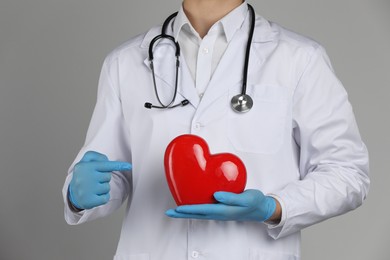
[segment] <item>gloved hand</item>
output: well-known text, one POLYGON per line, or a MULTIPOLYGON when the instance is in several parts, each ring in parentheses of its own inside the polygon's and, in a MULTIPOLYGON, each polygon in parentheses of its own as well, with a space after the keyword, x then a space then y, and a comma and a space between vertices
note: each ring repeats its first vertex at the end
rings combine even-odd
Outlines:
POLYGON ((269 196, 265 196, 260 190, 249 190, 245 190, 242 194, 237 194, 229 192, 218 192, 214 193, 214 198, 220 203, 214 204, 208 204, 186 205, 180 206, 175 209, 169 209, 166 213, 169 217, 178 218, 208 219, 211 220, 255 221, 262 222, 267 220, 274 214, 276 207, 276 203, 275 199, 269 196))
POLYGON ((125 162, 113 161, 109 161, 106 155, 91 151, 90 151, 85 153, 82 159, 75 165, 72 179, 69 185, 69 200, 77 209, 90 209, 105 204, 109 201, 110 197, 109 193, 110 189, 111 171, 127 171, 131 169, 131 164, 125 162))

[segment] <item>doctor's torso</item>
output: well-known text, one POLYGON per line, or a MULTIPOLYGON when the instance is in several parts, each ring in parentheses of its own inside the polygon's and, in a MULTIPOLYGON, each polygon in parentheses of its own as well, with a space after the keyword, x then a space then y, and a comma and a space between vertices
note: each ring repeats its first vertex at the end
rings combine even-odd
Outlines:
MULTIPOLYGON (((248 172, 248 180, 246 188, 256 188, 268 193, 281 188, 289 182, 300 179, 297 158, 298 148, 292 137, 292 107, 294 91, 310 54, 316 48, 315 43, 302 38, 298 41, 285 35, 282 29, 269 23, 261 17, 257 17, 249 64, 247 93, 254 99, 254 106, 249 112, 242 114, 233 111, 230 106, 230 101, 233 96, 241 92, 243 66, 248 27, 248 20, 236 34, 229 44, 208 84, 203 96, 199 96, 184 58, 181 56, 181 68, 179 72, 179 86, 176 102, 186 99, 190 101, 189 105, 172 109, 145 109, 144 102, 157 102, 147 55, 148 44, 153 37, 159 33, 160 28, 153 28, 145 35, 139 36, 114 51, 106 60, 114 79, 115 93, 120 100, 131 152, 133 168, 131 197, 127 214, 124 222, 116 259, 184 259, 192 252, 199 252, 211 259, 299 259, 299 233, 276 241, 267 235, 266 224, 185 220, 170 219, 164 215, 165 210, 175 205, 166 183, 163 166, 163 157, 165 149, 169 142, 180 134, 189 133, 203 137, 208 143, 212 153, 229 152, 236 154, 243 160, 248 172), (281 254, 275 252, 286 252, 281 254)), ((169 42, 162 41, 154 48, 156 80, 160 98, 166 102, 173 96, 175 82, 175 50, 169 42)))

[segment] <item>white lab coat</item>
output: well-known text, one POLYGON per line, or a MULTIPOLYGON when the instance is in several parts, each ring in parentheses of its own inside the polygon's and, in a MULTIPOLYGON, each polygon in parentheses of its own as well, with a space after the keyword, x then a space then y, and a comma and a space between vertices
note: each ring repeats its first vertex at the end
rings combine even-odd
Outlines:
MULTIPOLYGON (((93 150, 107 155, 110 160, 130 161, 133 166, 132 173, 114 172, 111 182, 111 200, 105 205, 75 214, 69 209, 66 198, 67 187, 72 177, 72 165, 64 185, 65 219, 70 224, 78 224, 107 215, 119 207, 127 199, 127 209, 117 250, 114 260, 170 260, 193 259, 230 260, 300 260, 300 230, 315 223, 359 207, 366 196, 369 184, 367 151, 360 137, 346 92, 334 73, 323 48, 315 42, 284 29, 257 15, 255 32, 251 51, 247 93, 254 99, 254 106, 250 112, 243 114, 234 113, 230 106, 230 98, 241 91, 242 72, 249 25, 247 17, 243 26, 232 39, 213 76, 202 99, 198 95, 189 71, 182 56, 177 102, 187 98, 191 103, 184 107, 164 110, 143 108, 145 102, 157 103, 147 56, 149 41, 160 32, 160 27, 153 28, 145 34, 132 39, 112 52, 105 60, 100 77, 97 102, 84 145, 73 163, 77 163, 86 151, 93 150), (166 183, 163 165, 163 157, 166 146, 173 138, 185 132, 201 136, 208 142, 212 153, 230 152, 239 156, 246 165, 248 174, 247 188, 259 189, 278 198, 283 207, 283 220, 281 225, 274 227, 261 223, 170 219, 163 212, 176 206, 166 183)), ((174 50, 169 42, 159 42, 154 51, 157 83, 160 95, 165 102, 169 101, 174 89, 174 50)))

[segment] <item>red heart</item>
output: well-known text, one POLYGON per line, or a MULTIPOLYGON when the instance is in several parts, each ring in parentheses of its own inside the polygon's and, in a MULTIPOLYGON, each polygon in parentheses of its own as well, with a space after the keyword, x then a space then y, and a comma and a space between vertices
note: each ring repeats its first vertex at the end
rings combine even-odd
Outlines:
POLYGON ((243 192, 246 182, 246 170, 242 161, 235 155, 228 153, 223 153, 211 155, 207 143, 201 138, 197 136, 188 134, 176 137, 168 146, 165 153, 164 163, 166 176, 170 190, 178 206, 179 205, 192 204, 215 203, 216 201, 213 196, 214 192, 219 191, 227 191, 237 193, 243 192))

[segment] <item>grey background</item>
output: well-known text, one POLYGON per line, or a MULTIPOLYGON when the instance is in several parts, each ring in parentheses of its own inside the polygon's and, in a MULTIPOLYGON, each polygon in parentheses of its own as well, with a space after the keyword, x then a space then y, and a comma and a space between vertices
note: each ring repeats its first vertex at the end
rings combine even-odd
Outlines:
MULTIPOLYGON (((103 59, 108 52, 130 37, 140 33, 153 25, 160 23, 171 13, 178 9, 181 0, 143 1, 117 0, 108 1, 96 0, 83 1, 37 0, 0 0, 0 259, 112 259, 120 231, 123 208, 109 217, 79 226, 68 226, 63 219, 63 208, 61 189, 67 169, 83 142, 95 101, 98 76, 103 59)), ((328 259, 381 260, 390 259, 389 189, 390 176, 388 170, 390 138, 389 105, 390 87, 390 0, 306 0, 286 1, 274 0, 270 1, 251 1, 258 13, 291 29, 315 39, 325 46, 337 73, 347 89, 359 124, 361 133, 370 151, 372 184, 369 197, 363 206, 355 211, 307 229, 303 232, 303 259, 328 259)))

